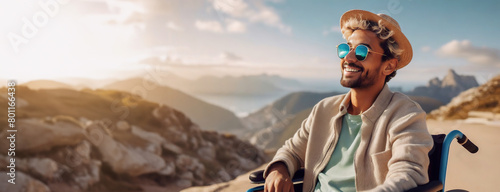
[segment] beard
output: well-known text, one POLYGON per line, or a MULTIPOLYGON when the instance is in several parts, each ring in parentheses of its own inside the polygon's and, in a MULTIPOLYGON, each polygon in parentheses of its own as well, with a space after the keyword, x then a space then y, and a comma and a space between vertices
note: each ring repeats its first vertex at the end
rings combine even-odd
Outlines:
POLYGON ((379 77, 380 66, 373 71, 367 70, 361 66, 351 63, 344 63, 344 65, 346 65, 358 68, 360 71, 356 73, 361 73, 354 76, 347 77, 344 75, 344 71, 342 68, 342 77, 340 81, 340 83, 343 87, 350 88, 365 88, 373 86, 376 82, 376 80, 380 78, 379 77))

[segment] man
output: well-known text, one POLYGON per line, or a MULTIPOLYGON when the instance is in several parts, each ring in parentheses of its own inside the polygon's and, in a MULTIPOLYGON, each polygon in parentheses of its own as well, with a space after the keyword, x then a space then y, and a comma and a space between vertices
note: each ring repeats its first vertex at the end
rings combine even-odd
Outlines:
POLYGON ((340 21, 341 30, 347 42, 337 46, 337 53, 341 60, 340 65, 342 72, 341 84, 351 90, 346 94, 327 98, 316 104, 311 113, 294 136, 285 143, 265 170, 264 175, 266 179, 265 191, 294 191, 290 177, 300 166, 305 168, 303 191, 403 191, 428 182, 428 154, 433 144, 432 138, 427 130, 425 113, 419 105, 403 94, 391 92, 386 83, 395 75, 397 70, 410 63, 412 56, 412 47, 394 19, 384 14, 376 14, 361 10, 352 10, 343 14, 340 21))

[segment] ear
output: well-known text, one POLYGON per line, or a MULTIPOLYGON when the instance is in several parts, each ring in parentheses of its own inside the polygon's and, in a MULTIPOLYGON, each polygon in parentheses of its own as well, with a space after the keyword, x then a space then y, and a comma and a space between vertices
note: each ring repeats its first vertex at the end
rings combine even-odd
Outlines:
POLYGON ((395 58, 391 59, 390 59, 386 61, 385 62, 385 66, 383 70, 383 74, 387 76, 388 75, 389 75, 396 70, 397 64, 398 64, 398 60, 395 58))

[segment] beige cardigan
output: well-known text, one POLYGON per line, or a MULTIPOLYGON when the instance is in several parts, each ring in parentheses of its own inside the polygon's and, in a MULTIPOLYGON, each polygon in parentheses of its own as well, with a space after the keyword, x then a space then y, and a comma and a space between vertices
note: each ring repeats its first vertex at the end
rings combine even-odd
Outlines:
MULTIPOLYGON (((391 92, 386 84, 372 106, 366 111, 362 113, 361 141, 354 157, 354 163, 356 175, 355 181, 357 191, 403 191, 428 182, 428 176, 427 172, 429 163, 428 154, 433 144, 432 138, 427 129, 426 122, 426 115, 419 105, 403 94, 391 92)), ((318 174, 323 170, 332 154, 339 137, 343 115, 347 113, 347 108, 350 103, 350 92, 344 95, 335 96, 324 99, 315 105, 308 118, 304 120, 300 128, 291 139, 287 140, 284 146, 280 148, 274 158, 265 169, 264 175, 267 176, 269 167, 273 162, 282 161, 287 165, 290 176, 301 167, 305 167, 304 183, 303 187, 304 191, 313 191, 316 183, 318 174)))

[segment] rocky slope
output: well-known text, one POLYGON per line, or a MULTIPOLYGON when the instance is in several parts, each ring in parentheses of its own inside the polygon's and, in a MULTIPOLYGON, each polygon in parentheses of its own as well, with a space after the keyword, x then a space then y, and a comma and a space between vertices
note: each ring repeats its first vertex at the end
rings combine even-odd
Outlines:
MULTIPOLYGON (((265 107, 243 118, 243 121, 248 128, 249 131, 247 132, 245 137, 253 144, 263 149, 271 149, 280 147, 283 143, 281 137, 293 135, 298 128, 299 127, 290 128, 291 122, 302 121, 296 119, 297 114, 305 110, 310 110, 317 103, 324 98, 335 95, 340 94, 336 92, 325 93, 303 92, 296 92, 287 95, 265 107), (284 133, 292 133, 291 135, 284 133)), ((304 114, 299 117, 302 118, 304 114)), ((293 125, 297 125, 295 122, 293 125)), ((304 116, 307 117, 308 114, 304 116)))
POLYGON ((205 130, 212 130, 222 132, 226 132, 234 134, 238 134, 238 130, 244 129, 244 126, 240 120, 235 114, 228 110, 206 102, 189 95, 181 91, 168 87, 159 85, 154 82, 144 78, 134 78, 112 83, 103 87, 103 89, 124 91, 138 94, 148 100, 158 103, 167 105, 181 111, 191 118, 196 123, 201 126, 205 130))
POLYGON ((450 103, 445 106, 443 106, 436 110, 432 111, 428 117, 434 119, 464 119, 468 117, 469 112, 474 111, 483 111, 487 112, 500 113, 500 75, 499 75, 486 82, 486 83, 478 87, 470 89, 460 94, 456 97, 452 99, 450 103))
POLYGON ((21 84, 24 86, 26 86, 30 88, 31 89, 37 90, 40 89, 75 89, 74 87, 68 84, 56 81, 48 80, 33 80, 35 81, 31 81, 21 84))
MULTIPOLYGON (((87 90, 77 91, 64 89, 48 90, 33 90, 20 85, 16 89, 17 103, 15 162, 16 186, 6 182, 0 182, 0 189, 7 191, 83 191, 178 191, 187 187, 212 184, 230 180, 258 166, 265 162, 263 153, 249 143, 241 141, 232 135, 223 135, 216 132, 202 130, 182 113, 170 107, 150 102, 125 92, 101 90, 87 90)), ((0 166, 5 167, 10 165, 10 158, 8 154, 9 140, 3 138, 0 142, 0 166)), ((0 124, 2 138, 7 137, 7 123, 4 119, 0 124)), ((3 170, 0 173, 0 180, 5 181, 11 177, 3 170)), ((0 97, 0 108, 6 108, 6 97, 0 97)), ((6 91, 4 87, 0 93, 6 96, 6 91)), ((1 111, 0 115, 7 116, 6 111, 1 111)))
POLYGON ((308 92, 294 92, 296 93, 291 93, 270 104, 255 112, 243 118, 243 121, 248 128, 254 130, 272 126, 276 123, 278 123, 290 118, 293 118, 294 115, 304 110, 312 107, 322 99, 331 96, 341 94, 337 92, 322 93, 308 92))
POLYGON ((412 91, 406 94, 416 96, 424 96, 436 99, 440 101, 446 105, 451 99, 459 94, 464 91, 474 87, 479 86, 474 76, 458 75, 454 70, 450 69, 445 77, 441 80, 437 77, 432 79, 428 82, 427 86, 421 86, 417 87, 412 91))

